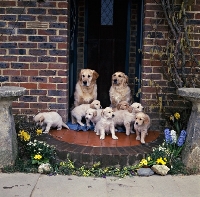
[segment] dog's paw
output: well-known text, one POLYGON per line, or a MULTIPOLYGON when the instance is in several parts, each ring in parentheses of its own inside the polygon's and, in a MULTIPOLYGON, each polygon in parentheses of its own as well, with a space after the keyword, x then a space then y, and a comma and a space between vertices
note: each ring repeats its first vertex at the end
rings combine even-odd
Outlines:
POLYGON ((102 139, 105 139, 105 136, 102 136, 101 134, 100 139, 104 140, 102 139))
POLYGON ((112 139, 118 139, 118 137, 114 135, 113 137, 112 135, 112 139))
POLYGON ((49 133, 49 132, 50 131, 46 130, 42 133, 46 134, 49 133))
POLYGON ((130 133, 135 133, 135 131, 130 131, 130 133))
POLYGON ((126 135, 129 136, 131 134, 128 132, 126 132, 126 135))
POLYGON ((144 140, 143 140, 141 140, 141 144, 143 144, 144 146, 145 142, 144 140))
POLYGON ((140 140, 140 136, 138 136, 137 135, 136 140, 140 140))

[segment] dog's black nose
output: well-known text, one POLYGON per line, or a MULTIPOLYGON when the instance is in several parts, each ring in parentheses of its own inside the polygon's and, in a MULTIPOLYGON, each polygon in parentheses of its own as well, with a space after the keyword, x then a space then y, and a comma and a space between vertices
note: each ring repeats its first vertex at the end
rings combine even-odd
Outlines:
POLYGON ((87 85, 87 81, 83 81, 83 85, 87 85))
POLYGON ((116 116, 114 115, 113 113, 112 117, 116 116))
POLYGON ((135 122, 136 125, 139 125, 137 124, 139 123, 135 122))
POLYGON ((113 82, 116 83, 117 83, 117 79, 114 79, 113 82))

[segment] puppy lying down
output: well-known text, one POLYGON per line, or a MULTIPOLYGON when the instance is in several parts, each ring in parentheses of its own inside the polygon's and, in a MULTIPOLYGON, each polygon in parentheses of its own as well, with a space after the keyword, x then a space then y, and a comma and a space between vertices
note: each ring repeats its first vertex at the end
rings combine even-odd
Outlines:
POLYGON ((57 130, 61 130, 62 128, 63 127, 69 129, 69 127, 62 121, 62 117, 56 112, 41 112, 43 113, 39 113, 33 118, 34 122, 35 122, 42 127, 43 133, 48 133, 51 127, 52 128, 56 128, 57 126, 57 130))

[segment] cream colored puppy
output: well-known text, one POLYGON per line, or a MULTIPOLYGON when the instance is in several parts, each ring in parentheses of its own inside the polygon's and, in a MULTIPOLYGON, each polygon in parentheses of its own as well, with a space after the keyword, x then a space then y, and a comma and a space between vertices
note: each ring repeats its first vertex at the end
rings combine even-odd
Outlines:
POLYGON ((43 112, 41 113, 37 113, 39 114, 35 115, 33 119, 34 121, 35 122, 42 127, 43 133, 48 133, 50 129, 50 128, 54 128, 57 127, 57 130, 61 130, 62 128, 62 126, 68 129, 70 128, 62 121, 62 117, 56 112, 43 112))
POLYGON ((128 85, 128 76, 126 75, 122 72, 117 72, 112 75, 112 84, 109 91, 110 100, 112 108, 116 108, 118 103, 122 101, 127 101, 129 104, 131 101, 131 91, 129 86, 128 85))
MULTIPOLYGON (((84 126, 84 125, 81 121, 84 116, 85 118, 86 112, 89 108, 98 109, 102 108, 101 107, 100 101, 99 100, 95 100, 90 104, 82 104, 78 106, 75 107, 71 112, 71 116, 72 124, 78 123, 82 126, 84 126)), ((90 122, 88 121, 86 122, 88 127, 90 126, 90 122)))
POLYGON ((107 107, 106 108, 102 110, 101 117, 101 118, 97 123, 95 129, 96 127, 96 135, 100 135, 100 139, 105 139, 105 133, 111 133, 112 135, 112 139, 118 139, 118 138, 115 134, 114 122, 113 121, 114 113, 112 109, 113 108, 107 107))
POLYGON ((135 101, 132 105, 131 103, 131 107, 135 110, 135 113, 141 112, 145 109, 144 108, 140 103, 136 102, 135 101))
POLYGON ((81 69, 80 73, 79 74, 79 79, 77 83, 76 84, 74 95, 74 107, 78 106, 82 104, 90 104, 92 101, 97 99, 97 87, 96 80, 99 76, 99 75, 95 70, 87 69, 81 69))
POLYGON ((94 127, 94 131, 96 132, 95 126, 97 122, 101 119, 101 113, 103 109, 96 109, 98 110, 90 108, 86 111, 85 118, 88 125, 90 122, 91 121, 93 123, 94 127))
POLYGON ((113 118, 114 125, 115 127, 120 126, 124 126, 126 130, 126 135, 130 135, 131 131, 131 122, 132 124, 135 120, 135 113, 131 112, 131 114, 129 111, 125 110, 117 110, 119 111, 115 111, 114 114, 115 116, 113 118))
POLYGON ((142 144, 145 144, 145 138, 148 133, 148 129, 150 128, 150 117, 146 114, 142 112, 140 112, 136 113, 136 114, 134 126, 134 128, 136 132, 136 140, 140 140, 142 144))
MULTIPOLYGON (((132 103, 134 104, 131 104, 132 110, 133 108, 134 113, 142 112, 144 109, 144 108, 140 103, 136 102, 132 103)), ((135 133, 134 130, 134 123, 135 119, 131 124, 131 133, 135 133)))

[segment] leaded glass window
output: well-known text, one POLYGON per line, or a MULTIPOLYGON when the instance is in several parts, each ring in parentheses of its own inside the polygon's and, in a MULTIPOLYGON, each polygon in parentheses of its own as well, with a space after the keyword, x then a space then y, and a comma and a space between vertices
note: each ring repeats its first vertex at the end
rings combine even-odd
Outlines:
POLYGON ((113 1, 115 0, 101 0, 101 25, 113 25, 113 1))

